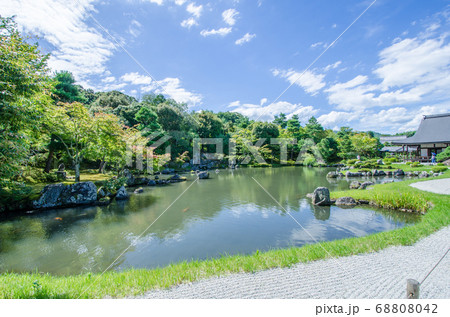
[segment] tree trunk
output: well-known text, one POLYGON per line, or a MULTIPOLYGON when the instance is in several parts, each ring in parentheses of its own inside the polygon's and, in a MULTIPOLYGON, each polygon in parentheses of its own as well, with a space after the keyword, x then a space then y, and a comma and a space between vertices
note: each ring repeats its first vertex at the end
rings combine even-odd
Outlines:
POLYGON ((107 162, 103 160, 100 163, 98 173, 104 173, 105 171, 106 166, 107 162))
POLYGON ((80 163, 75 163, 75 182, 80 182, 80 163))
POLYGON ((50 173, 50 172, 52 168, 53 159, 54 153, 53 149, 50 149, 48 155, 46 162, 46 165, 44 171, 46 173, 50 173))

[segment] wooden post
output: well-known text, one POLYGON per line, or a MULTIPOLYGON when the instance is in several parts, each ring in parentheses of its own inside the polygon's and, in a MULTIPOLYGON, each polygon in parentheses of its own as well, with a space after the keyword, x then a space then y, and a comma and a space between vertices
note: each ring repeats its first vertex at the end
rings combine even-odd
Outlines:
POLYGON ((417 281, 413 279, 408 279, 407 282, 407 287, 406 291, 407 299, 419 299, 420 283, 417 281))

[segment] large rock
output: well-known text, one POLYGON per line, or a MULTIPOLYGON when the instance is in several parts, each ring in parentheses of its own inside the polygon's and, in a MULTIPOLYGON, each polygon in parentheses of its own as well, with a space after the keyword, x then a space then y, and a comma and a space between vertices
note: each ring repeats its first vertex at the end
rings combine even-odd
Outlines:
POLYGON ((349 188, 352 189, 359 189, 361 187, 361 183, 357 181, 352 181, 349 188))
POLYGON ((197 175, 199 179, 208 179, 209 177, 209 172, 205 171, 201 171, 203 172, 199 172, 197 175))
POLYGON ((362 175, 362 173, 358 172, 353 172, 347 171, 345 175, 347 178, 352 177, 361 177, 362 175))
POLYGON ((70 207, 74 206, 94 204, 97 200, 97 189, 93 182, 81 182, 70 185, 58 184, 45 186, 41 193, 41 197, 37 200, 33 201, 33 208, 37 209, 60 208, 70 207))
POLYGON ((122 188, 121 186, 117 192, 116 197, 115 195, 116 200, 125 200, 129 198, 129 194, 127 192, 124 186, 122 186, 122 188))
POLYGON ((172 183, 180 182, 188 180, 185 178, 187 177, 181 177, 180 175, 176 174, 175 175, 169 178, 168 180, 172 183))
POLYGON ((381 170, 381 171, 374 169, 376 170, 372 170, 372 175, 375 176, 386 176, 386 173, 385 172, 381 170))
POLYGON ((328 173, 326 177, 329 178, 337 178, 339 177, 339 173, 337 172, 332 171, 328 173))
POLYGON ((171 168, 167 168, 162 171, 160 172, 163 174, 170 174, 175 172, 175 170, 171 168))
POLYGON ((339 206, 353 206, 357 205, 357 203, 355 199, 351 197, 341 197, 336 200, 335 204, 339 206))
POLYGON ((125 177, 127 180, 126 179, 126 184, 129 186, 133 186, 135 181, 133 174, 128 169, 124 169, 121 173, 121 176, 125 177))
POLYGON ((429 177, 429 174, 425 171, 424 171, 419 174, 419 178, 425 178, 429 177))
POLYGON ((393 175, 397 177, 404 176, 405 176, 405 174, 403 170, 399 169, 395 170, 397 171, 394 171, 393 175))
POLYGON ((359 188, 360 189, 364 190, 365 189, 369 186, 374 185, 374 183, 369 181, 365 181, 367 182, 363 182, 359 188))
POLYGON ((140 187, 134 190, 134 194, 140 194, 144 192, 144 191, 142 187, 140 187))
POLYGON ((314 190, 312 198, 312 203, 315 205, 323 206, 327 206, 331 205, 330 193, 327 187, 319 187, 314 190))

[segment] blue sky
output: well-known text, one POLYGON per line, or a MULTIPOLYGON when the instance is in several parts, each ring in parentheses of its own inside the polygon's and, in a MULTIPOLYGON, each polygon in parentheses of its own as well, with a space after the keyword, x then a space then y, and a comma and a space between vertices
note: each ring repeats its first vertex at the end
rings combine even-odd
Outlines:
POLYGON ((289 115, 298 114, 303 124, 314 114, 326 128, 350 126, 356 129, 395 133, 399 131, 416 129, 423 115, 450 112, 450 2, 446 0, 404 0, 400 1, 330 0, 307 1, 299 0, 220 0, 216 1, 190 0, 69 0, 0 0, 0 15, 17 15, 16 20, 23 31, 39 37, 39 42, 45 52, 51 53, 50 65, 53 70, 70 70, 79 83, 96 91, 119 90, 138 98, 148 92, 163 93, 181 102, 186 102, 192 110, 209 109, 215 111, 238 111, 254 119, 271 120, 276 113, 283 112, 289 115), (333 46, 327 47, 341 35, 333 46), (320 56, 309 69, 310 64, 320 56))

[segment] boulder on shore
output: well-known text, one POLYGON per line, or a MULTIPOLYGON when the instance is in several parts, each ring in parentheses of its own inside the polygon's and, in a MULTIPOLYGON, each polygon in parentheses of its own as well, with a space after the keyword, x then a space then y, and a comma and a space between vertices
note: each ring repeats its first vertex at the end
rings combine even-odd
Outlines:
POLYGON ((327 187, 319 187, 315 189, 312 196, 312 202, 314 205, 323 206, 327 206, 331 205, 330 193, 327 187))
POLYGON ((365 189, 369 186, 374 185, 374 183, 370 181, 365 181, 367 182, 363 182, 359 188, 360 189, 364 190, 365 189))
POLYGON ((208 179, 209 177, 209 172, 205 171, 201 171, 203 172, 199 172, 197 175, 199 179, 208 179))
POLYGON ((144 191, 142 187, 137 188, 135 191, 134 189, 134 194, 140 194, 144 192, 144 191))
POLYGON ((339 177, 339 173, 337 172, 332 171, 330 172, 325 176, 328 178, 337 178, 339 177))
POLYGON ((338 206, 353 206, 357 205, 357 203, 355 199, 351 197, 341 197, 337 199, 335 203, 338 206))
POLYGON ((362 175, 362 173, 358 172, 353 172, 347 171, 345 175, 347 178, 352 177, 361 177, 362 175))
POLYGON ((179 176, 181 175, 176 174, 175 175, 169 178, 168 180, 172 183, 185 181, 188 180, 184 177, 179 176))
POLYGON ((76 206, 94 204, 97 200, 97 189, 93 182, 79 182, 71 185, 55 184, 45 186, 41 192, 41 197, 37 200, 33 201, 33 208, 38 209, 59 208, 76 206))
POLYGON ((352 181, 349 188, 352 189, 359 189, 361 187, 361 183, 358 181, 352 181))
POLYGON ((125 200, 129 198, 129 194, 127 192, 124 186, 122 186, 122 188, 121 186, 117 192, 116 197, 115 195, 116 200, 125 200))
POLYGON ((405 174, 403 170, 399 169, 395 171, 394 171, 393 175, 397 177, 401 176, 405 176, 405 174))

